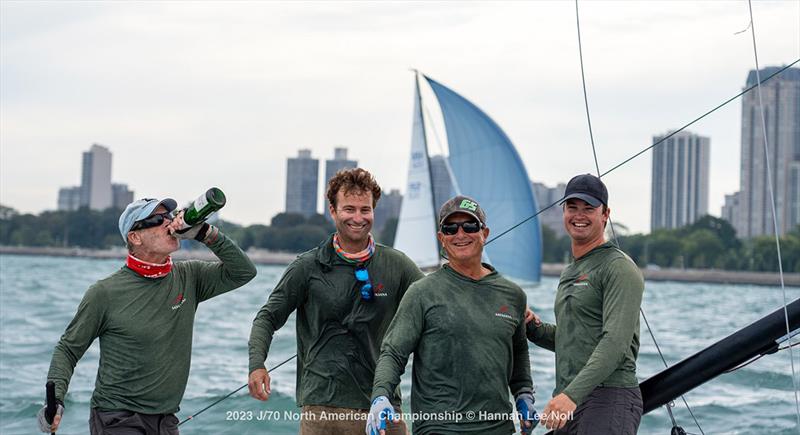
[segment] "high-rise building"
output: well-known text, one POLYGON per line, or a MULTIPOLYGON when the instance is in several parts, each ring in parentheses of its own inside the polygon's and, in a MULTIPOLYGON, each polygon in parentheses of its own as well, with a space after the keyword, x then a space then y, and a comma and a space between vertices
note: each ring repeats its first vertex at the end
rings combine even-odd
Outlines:
POLYGON ((298 157, 287 159, 286 208, 286 213, 298 213, 307 217, 317 213, 318 176, 319 170, 319 160, 311 157, 311 151, 307 149, 302 149, 298 151, 298 157))
POLYGON ((124 210, 127 205, 133 202, 134 198, 134 192, 128 189, 128 184, 112 183, 112 206, 117 209, 124 210))
MULTIPOLYGON (((734 223, 738 237, 747 238, 762 235, 773 235, 774 231, 767 170, 768 161, 775 200, 776 215, 779 234, 784 234, 800 224, 800 68, 790 68, 761 85, 766 135, 762 128, 758 91, 754 90, 745 94, 742 99, 740 192, 738 217, 734 223), (764 137, 766 136, 769 160, 765 158, 764 137)), ((757 85, 756 70, 751 70, 748 75, 746 87, 757 85)), ((777 71, 780 67, 767 67, 760 71, 761 80, 777 71)))
MULTIPOLYGON (((710 139, 685 131, 681 131, 653 148, 651 192, 651 230, 678 228, 692 223, 708 213, 709 174, 710 166, 710 139)), ((654 143, 662 140, 671 133, 653 137, 654 143)))
POLYGON ((725 195, 725 201, 722 207, 721 212, 721 218, 728 221, 731 225, 735 225, 739 218, 738 214, 740 210, 740 203, 741 193, 739 192, 732 193, 734 194, 725 195))
POLYGON ((326 160, 325 165, 325 177, 323 181, 322 197, 323 197, 322 203, 324 210, 324 215, 330 219, 330 214, 328 210, 328 204, 326 196, 327 190, 327 183, 339 170, 356 168, 359 163, 355 160, 347 160, 347 148, 341 147, 334 148, 334 158, 326 160))
POLYGON ((112 155, 108 148, 98 144, 93 144, 89 151, 83 153, 81 188, 81 197, 80 202, 81 206, 87 206, 91 209, 98 210, 102 210, 112 206, 111 169, 111 165, 112 155))
POLYGON ((80 206, 81 192, 81 188, 77 186, 71 187, 63 187, 59 189, 57 209, 60 211, 76 211, 80 206))
POLYGON ((383 192, 379 201, 374 211, 374 228, 373 233, 380 233, 386 224, 390 219, 399 217, 403 196, 398 189, 391 189, 389 193, 383 192))
MULTIPOLYGON (((554 187, 549 187, 542 183, 532 182, 532 188, 539 210, 549 206, 564 197, 564 193, 567 185, 561 182, 554 187)), ((541 225, 546 226, 556 233, 557 238, 567 235, 563 223, 563 212, 560 206, 556 205, 545 210, 537 216, 541 225)))
POLYGON ((440 155, 430 157, 430 162, 431 180, 433 193, 434 209, 436 215, 438 215, 439 209, 446 201, 456 195, 447 161, 445 156, 440 155))

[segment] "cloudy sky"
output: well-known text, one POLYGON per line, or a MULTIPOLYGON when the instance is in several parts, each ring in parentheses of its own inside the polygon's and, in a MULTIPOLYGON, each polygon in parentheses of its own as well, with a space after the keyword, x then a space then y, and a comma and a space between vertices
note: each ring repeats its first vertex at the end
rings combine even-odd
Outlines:
MULTIPOLYGON (((410 141, 414 67, 465 96, 493 117, 515 143, 533 180, 553 185, 581 172, 594 171, 582 97, 574 2, 208 2, 4 2, 0 3, 0 203, 33 213, 55 208, 59 186, 79 185, 82 152, 98 142, 113 151, 113 181, 128 183, 138 196, 170 196, 185 202, 213 184, 222 188, 230 198, 223 217, 244 224, 266 222, 284 208, 286 159, 306 147, 319 159, 331 158, 334 146, 345 146, 360 165, 374 172, 384 189, 404 188, 410 141)), ((746 1, 586 2, 579 3, 590 108, 601 170, 607 169, 650 144, 653 136, 680 126, 740 91, 754 62, 750 32, 735 34, 749 27, 748 5, 746 1)), ((739 189, 740 105, 738 100, 690 129, 711 138, 710 212, 717 215, 725 194, 739 189)), ((757 2, 753 6, 760 65, 788 65, 800 56, 800 1, 757 2)), ((649 230, 651 160, 649 152, 607 177, 614 219, 636 231, 649 230)))

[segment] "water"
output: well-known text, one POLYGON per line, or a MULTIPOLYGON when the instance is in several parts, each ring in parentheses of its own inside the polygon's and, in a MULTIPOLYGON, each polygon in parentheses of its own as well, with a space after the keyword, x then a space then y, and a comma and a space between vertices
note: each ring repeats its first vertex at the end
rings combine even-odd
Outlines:
MULTIPOLYGON (((10 256, 0 256, 0 434, 35 434, 35 415, 44 400, 44 383, 53 347, 69 322, 87 286, 119 268, 120 260, 10 256)), ((643 305, 668 362, 674 363, 781 306, 781 290, 767 287, 647 282, 643 305)), ((201 304, 197 315, 191 373, 179 416, 182 420, 247 382, 247 342, 251 321, 283 271, 283 267, 259 266, 259 276, 243 288, 201 304)), ((720 377, 685 395, 706 434, 797 434, 789 354, 785 351, 765 357, 737 372, 720 377)), ((251 399, 244 390, 181 426, 181 434, 297 434, 298 422, 291 419, 294 407, 295 364, 294 360, 273 373, 272 398, 264 404, 251 399), (278 412, 260 414, 264 410, 278 412)), ((96 341, 78 364, 70 385, 63 424, 58 434, 87 434, 89 405, 100 350, 96 341)), ((554 387, 554 361, 551 353, 532 345, 530 353, 534 380, 538 384, 537 407, 541 410, 554 387)), ((526 288, 531 306, 547 321, 551 321, 556 279, 545 277, 540 285, 526 288)), ((296 353, 293 317, 276 335, 267 366, 272 366, 296 353)), ((642 380, 664 367, 643 325, 639 370, 642 380)), ((668 434, 671 426, 664 409, 645 415, 639 432, 643 434, 668 434)), ((688 432, 700 433, 680 401, 675 417, 688 432)), ((405 374, 402 385, 404 397, 409 397, 409 374, 405 374)), ((789 300, 800 298, 800 289, 789 289, 789 300)), ((800 359, 795 358, 795 366, 800 371, 800 359)))

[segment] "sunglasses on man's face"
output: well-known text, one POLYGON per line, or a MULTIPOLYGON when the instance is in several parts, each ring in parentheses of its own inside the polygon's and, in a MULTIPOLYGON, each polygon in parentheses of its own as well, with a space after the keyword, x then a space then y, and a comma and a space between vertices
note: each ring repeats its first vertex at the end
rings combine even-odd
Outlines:
POLYGON ((475 221, 468 221, 464 222, 446 223, 441 225, 440 230, 445 235, 456 235, 460 226, 465 233, 471 234, 476 233, 480 231, 482 227, 482 223, 475 221))
POLYGON ((135 222, 131 228, 131 231, 134 231, 146 229, 154 227, 161 226, 165 220, 173 220, 174 217, 171 211, 162 213, 154 214, 145 218, 135 222))

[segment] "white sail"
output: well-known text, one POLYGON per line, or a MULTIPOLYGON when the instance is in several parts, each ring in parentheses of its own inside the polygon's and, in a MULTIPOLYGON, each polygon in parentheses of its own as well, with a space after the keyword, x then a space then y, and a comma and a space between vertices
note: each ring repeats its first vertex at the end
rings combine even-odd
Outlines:
POLYGON ((412 136, 411 153, 408 171, 407 186, 401 207, 397 230, 394 242, 394 247, 405 253, 421 268, 439 266, 438 246, 436 238, 436 219, 433 202, 433 194, 424 122, 422 113, 419 86, 419 77, 416 81, 412 136))

